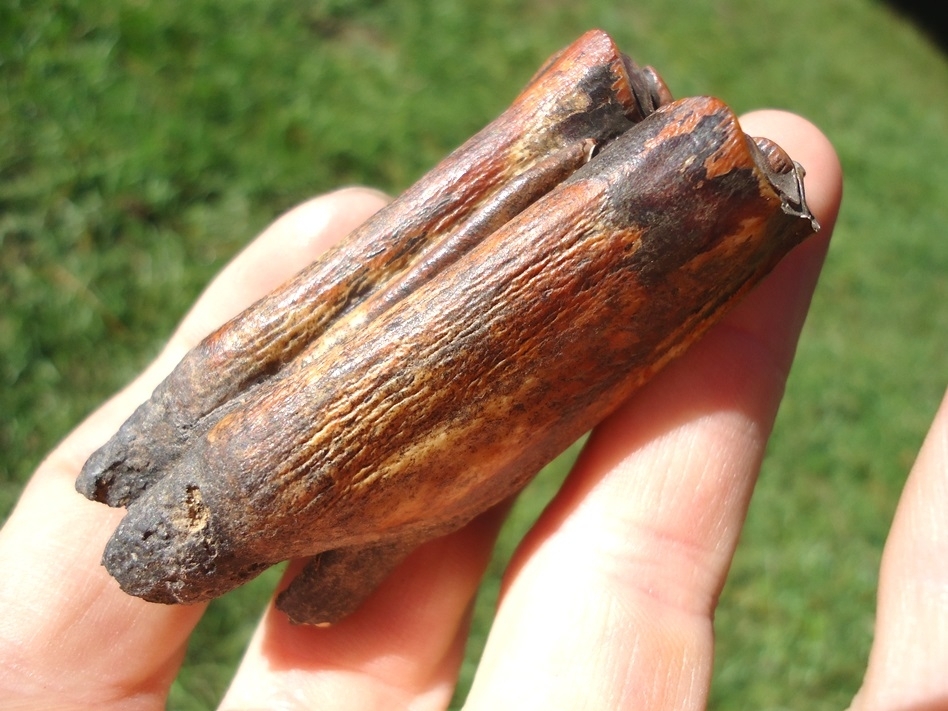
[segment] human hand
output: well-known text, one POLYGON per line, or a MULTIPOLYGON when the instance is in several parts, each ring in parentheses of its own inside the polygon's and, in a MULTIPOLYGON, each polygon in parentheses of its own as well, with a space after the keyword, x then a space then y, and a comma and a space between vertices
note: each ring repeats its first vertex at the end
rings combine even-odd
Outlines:
MULTIPOLYGON (((710 678, 713 609, 726 574, 840 199, 839 169, 831 147, 815 129, 793 116, 768 112, 745 117, 748 133, 772 137, 808 168, 808 197, 825 230, 798 249, 717 328, 597 429, 566 484, 524 542, 509 569, 500 607, 468 704, 468 708, 704 708, 710 678)), ((6 614, 0 629, 0 698, 14 708, 160 709, 180 663, 187 639, 205 607, 156 605, 126 596, 99 564, 99 555, 122 513, 87 501, 73 491, 76 474, 89 453, 103 442, 195 342, 217 325, 286 278, 384 204, 381 195, 348 189, 310 202, 280 219, 224 271, 194 308, 157 360, 138 379, 86 420, 42 463, 0 535, 0 562, 7 575, 0 597, 6 614)), ((331 628, 294 627, 270 607, 262 620, 221 708, 444 708, 451 697, 464 647, 468 612, 503 514, 493 510, 453 535, 426 544, 407 559, 358 612, 331 628)), ((882 588, 879 638, 859 708, 881 708, 876 701, 945 699, 948 691, 931 676, 946 667, 946 614, 929 595, 948 584, 945 530, 935 512, 944 511, 947 414, 944 407, 935 438, 913 474, 890 541, 882 588), (897 670, 927 675, 905 689, 886 681, 897 670), (915 606, 903 605, 900 579, 914 580, 915 606), (924 639, 940 629, 934 644, 924 639)))

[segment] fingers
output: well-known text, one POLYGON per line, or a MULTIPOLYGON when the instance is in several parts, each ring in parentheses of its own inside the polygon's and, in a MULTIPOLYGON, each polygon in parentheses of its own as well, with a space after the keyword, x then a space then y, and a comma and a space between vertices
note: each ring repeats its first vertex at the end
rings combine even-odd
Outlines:
POLYGON ((294 626, 272 604, 257 630, 220 711, 272 708, 323 708, 338 711, 408 708, 419 710, 446 708, 452 696, 464 650, 470 608, 505 512, 498 509, 486 513, 458 532, 423 545, 401 564, 356 612, 329 628, 294 626))
MULTIPOLYGON (((773 287, 755 293, 758 305, 735 315, 698 360, 706 363, 692 374, 687 368, 652 388, 644 403, 618 416, 600 431, 571 482, 522 550, 520 567, 509 587, 470 706, 474 708, 615 708, 615 685, 589 686, 604 677, 619 683, 632 681, 628 655, 615 654, 607 640, 639 647, 640 678, 674 678, 669 669, 685 669, 695 699, 703 699, 710 658, 710 613, 741 518, 825 247, 825 238, 796 256, 773 287), (696 560, 705 550, 692 541, 694 561, 681 558, 660 576, 669 589, 679 575, 677 604, 692 612, 657 628, 649 637, 646 623, 656 608, 601 605, 616 585, 634 577, 620 565, 630 559, 625 539, 648 538, 647 516, 662 498, 668 499, 661 516, 672 522, 695 524, 690 536, 711 548, 711 563, 696 560), (671 467, 686 494, 689 481, 700 485, 691 500, 673 496, 677 487, 662 487, 662 474, 671 467), (611 625, 631 610, 644 636, 616 636, 611 625), (703 451, 685 462, 674 462, 680 451, 708 441, 715 464, 701 467, 703 451), (654 437, 658 443, 632 463, 632 453, 654 437), (682 665, 681 647, 689 646, 695 666, 682 665), (603 549, 615 559, 598 570, 592 561, 604 561, 603 549), (641 506, 609 510, 642 497, 641 506), (664 405, 667 396, 685 408, 664 405), (644 476, 653 468, 662 470, 658 477, 644 476)), ((447 703, 462 648, 466 614, 496 530, 497 519, 489 517, 458 533, 422 547, 353 615, 330 629, 290 627, 283 616, 271 610, 259 628, 222 708, 231 709, 289 705, 360 709, 400 707, 441 708, 447 703)), ((795 118, 781 131, 782 113, 763 117, 763 128, 778 126, 773 137, 794 136, 802 145, 785 145, 816 167, 811 201, 830 230, 839 198, 839 174, 831 148, 816 130, 795 118)), ((683 693, 669 682, 663 699, 676 708, 683 693)), ((670 540, 687 538, 666 522, 670 540)), ((654 540, 640 544, 640 550, 659 547, 654 540)), ((653 561, 676 560, 651 551, 653 561)), ((628 589, 644 589, 633 580, 628 589)))
POLYGON ((108 438, 137 404, 141 402, 188 348, 214 327, 301 268, 331 241, 338 239, 382 205, 382 197, 368 191, 350 190, 312 201, 282 218, 228 267, 201 298, 157 361, 138 379, 85 421, 40 466, 0 534, 0 564, 5 574, 0 600, 4 613, 0 631, 0 699, 33 708, 125 708, 132 699, 134 708, 161 708, 184 649, 187 637, 204 608, 154 605, 123 594, 99 563, 104 545, 123 512, 84 500, 75 490, 74 481, 85 458, 108 438))
POLYGON ((855 711, 902 709, 932 709, 948 707, 948 556, 948 405, 947 393, 905 487, 883 555, 874 642, 864 683, 851 708, 855 711))
POLYGON ((496 620, 468 704, 469 709, 630 708, 704 709, 710 676, 712 653, 712 615, 737 539, 840 199, 840 170, 831 146, 813 126, 794 116, 772 111, 746 116, 742 123, 749 133, 771 137, 807 168, 807 198, 823 225, 823 233, 794 252, 718 327, 596 430, 566 484, 522 546, 512 564, 496 620))

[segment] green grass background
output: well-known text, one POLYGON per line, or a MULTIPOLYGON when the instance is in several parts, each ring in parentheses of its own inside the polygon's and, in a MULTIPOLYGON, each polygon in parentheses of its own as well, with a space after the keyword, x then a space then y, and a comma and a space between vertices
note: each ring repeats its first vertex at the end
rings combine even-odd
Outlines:
MULTIPOLYGON (((501 110, 546 56, 594 25, 606 29, 639 61, 655 65, 677 95, 716 94, 740 111, 768 105, 792 109, 817 122, 836 144, 846 171, 845 204, 739 550, 717 617, 718 650, 711 708, 844 709, 859 683, 870 643, 878 560, 901 485, 948 380, 948 61, 918 31, 875 1, 845 0, 679 2, 452 0, 424 3, 359 0, 192 0, 187 3, 4 0, 0 9, 0 516, 5 516, 41 456, 89 411, 147 364, 209 277, 278 213, 311 195, 347 183, 368 183, 396 193, 501 110)), ((172 709, 207 709, 220 699, 273 576, 215 602, 197 632, 169 704, 172 709)), ((562 477, 561 466, 543 475, 521 499, 502 537, 478 606, 457 704, 469 682, 486 631, 503 562, 562 477)))

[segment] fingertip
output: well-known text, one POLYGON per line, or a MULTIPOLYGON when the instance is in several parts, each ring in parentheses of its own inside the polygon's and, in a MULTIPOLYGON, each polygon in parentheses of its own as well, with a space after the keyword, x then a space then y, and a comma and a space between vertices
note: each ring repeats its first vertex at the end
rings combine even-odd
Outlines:
POLYGON ((296 249, 314 259, 322 252, 357 227, 391 200, 385 193, 368 187, 350 186, 312 198, 292 208, 277 218, 256 241, 276 242, 296 249))
MULTIPOLYGON (((347 187, 308 200, 285 212, 235 257, 216 277, 185 318, 169 344, 172 364, 210 332, 292 277, 315 260, 330 247, 344 238, 390 201, 381 191, 360 187, 347 187)), ((167 363, 161 367, 167 371, 167 363)))
POLYGON ((232 271, 241 270, 242 281, 253 286, 257 296, 261 296, 274 288, 313 261, 328 248, 342 239, 389 202, 389 198, 382 192, 364 187, 348 187, 312 198, 292 208, 280 216, 258 237, 242 251, 220 276, 225 278, 233 276, 232 271))

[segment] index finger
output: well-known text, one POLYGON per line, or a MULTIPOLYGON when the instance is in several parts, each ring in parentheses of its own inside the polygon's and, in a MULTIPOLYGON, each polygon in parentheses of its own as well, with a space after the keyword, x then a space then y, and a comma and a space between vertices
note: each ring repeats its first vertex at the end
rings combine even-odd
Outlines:
POLYGON ((203 611, 203 605, 173 607, 148 603, 124 594, 98 562, 105 544, 123 513, 86 500, 75 491, 75 479, 86 457, 112 434, 190 347, 216 326, 299 270, 332 242, 344 236, 383 204, 382 196, 371 191, 350 189, 310 201, 279 220, 225 269, 190 312, 157 360, 137 379, 87 419, 41 464, 0 534, 0 565, 7 576, 0 597, 5 614, 0 631, 0 698, 28 700, 39 708, 92 708, 127 707, 131 699, 137 708, 164 708, 164 700, 184 652, 186 640, 203 611))

